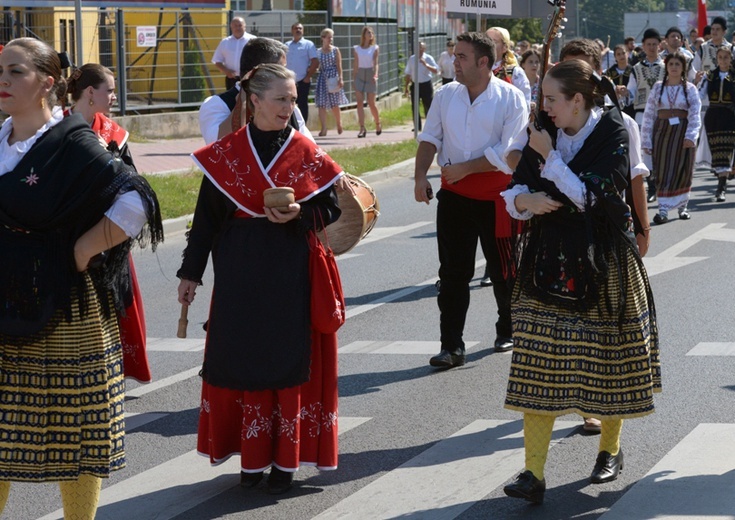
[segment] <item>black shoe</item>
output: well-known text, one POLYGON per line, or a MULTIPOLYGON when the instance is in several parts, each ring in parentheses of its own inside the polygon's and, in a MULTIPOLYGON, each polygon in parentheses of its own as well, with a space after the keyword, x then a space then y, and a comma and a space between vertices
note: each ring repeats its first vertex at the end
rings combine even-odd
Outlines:
POLYGON ((443 368, 451 368, 465 365, 465 354, 463 353, 453 354, 446 350, 442 349, 439 354, 430 359, 430 365, 434 367, 443 368))
POLYGON ((507 485, 503 489, 507 496, 515 498, 521 498, 536 504, 542 504, 546 487, 545 480, 539 480, 533 475, 531 471, 526 470, 517 477, 514 483, 507 485))
POLYGON ((267 483, 267 489, 268 493, 273 495, 282 494, 290 490, 292 486, 293 476, 293 472, 286 472, 279 469, 274 466, 271 469, 267 483))
POLYGON ((622 471, 624 465, 623 460, 623 453, 621 449, 616 456, 611 456, 609 452, 603 451, 598 454, 594 468, 590 478, 591 483, 597 484, 609 482, 615 480, 618 476, 619 472, 622 471))
POLYGON ((655 193, 653 193, 648 196, 647 201, 648 202, 650 203, 656 201, 657 199, 657 197, 655 193))
POLYGON ((726 196, 724 191, 720 191, 718 190, 715 195, 714 200, 714 201, 719 202, 723 202, 726 200, 726 196))
POLYGON ((691 216, 687 209, 683 209, 678 212, 679 214, 679 219, 683 220, 687 220, 691 219, 691 216))
POLYGON ((240 485, 244 488, 253 488, 257 486, 263 478, 264 474, 263 472, 251 473, 241 472, 241 480, 240 485))
POLYGON ((668 216, 657 213, 653 218, 653 223, 657 225, 659 225, 664 224, 669 222, 668 216))
POLYGON ((497 336, 494 343, 494 352, 506 352, 512 350, 513 346, 513 342, 512 338, 501 336, 497 336))
POLYGON ((480 286, 483 287, 489 287, 493 285, 492 281, 490 277, 491 276, 485 276, 481 279, 480 284, 480 286))
POLYGON ((718 180, 718 184, 716 192, 714 199, 717 202, 724 202, 726 197, 725 196, 727 185, 727 178, 721 176, 718 180))

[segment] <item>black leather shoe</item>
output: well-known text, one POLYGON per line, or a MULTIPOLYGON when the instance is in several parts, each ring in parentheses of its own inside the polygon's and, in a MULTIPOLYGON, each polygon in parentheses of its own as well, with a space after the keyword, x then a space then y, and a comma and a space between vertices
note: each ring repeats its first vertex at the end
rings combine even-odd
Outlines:
POLYGON ((240 485, 244 488, 253 488, 257 486, 260 482, 264 476, 263 472, 251 473, 241 472, 241 480, 240 485))
POLYGON ((481 279, 480 284, 480 286, 483 287, 489 287, 493 285, 493 283, 490 277, 489 276, 485 276, 481 279))
POLYGON ((430 359, 430 365, 434 367, 443 368, 451 368, 461 366, 465 364, 465 354, 463 353, 453 354, 446 350, 442 349, 439 354, 430 359))
POLYGON ((293 478, 293 473, 284 471, 272 466, 267 483, 267 489, 268 493, 273 495, 282 494, 290 490, 292 486, 293 478))
POLYGON ((545 480, 539 480, 533 475, 531 471, 526 470, 517 477, 514 483, 505 486, 503 490, 507 496, 515 498, 521 498, 536 504, 542 504, 546 487, 545 480))
POLYGON ((648 195, 647 202, 651 203, 657 200, 657 197, 655 193, 648 195))
POLYGON ((494 352, 506 352, 512 350, 513 344, 512 338, 500 336, 497 336, 494 343, 494 352))
POLYGON ((682 209, 684 210, 679 211, 679 218, 682 220, 687 220, 691 219, 691 216, 687 209, 682 209))
POLYGON ((603 451, 598 454, 594 468, 590 478, 591 483, 597 484, 609 482, 615 480, 618 476, 619 472, 622 471, 624 465, 623 460, 623 453, 621 449, 616 456, 611 456, 609 452, 603 451))
POLYGON ((669 222, 668 216, 662 215, 658 212, 653 218, 653 223, 657 225, 659 225, 664 224, 669 222))

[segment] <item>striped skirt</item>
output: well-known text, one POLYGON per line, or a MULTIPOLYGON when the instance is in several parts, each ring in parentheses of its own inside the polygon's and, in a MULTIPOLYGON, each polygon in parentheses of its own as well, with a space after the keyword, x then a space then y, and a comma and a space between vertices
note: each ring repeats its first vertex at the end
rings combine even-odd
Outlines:
POLYGON ((713 105, 709 107, 704 117, 704 125, 706 129, 708 142, 712 156, 712 168, 719 173, 730 173, 735 147, 735 113, 727 107, 713 105))
MULTIPOLYGON (((62 319, 54 330, 42 340, 20 346, 0 344, 0 481, 26 481, 30 482, 76 480, 81 473, 107 478, 110 472, 125 467, 124 446, 124 385, 122 367, 122 353, 116 317, 104 318, 88 277, 87 288, 90 310, 84 319, 75 318, 70 324, 62 319)), ((72 310, 74 317, 78 316, 78 306, 75 300, 72 310)))
POLYGON ((683 144, 688 123, 686 119, 680 118, 680 123, 676 125, 670 125, 668 119, 656 119, 653 131, 653 164, 660 210, 667 212, 672 209, 684 207, 687 205, 692 184, 695 152, 695 148, 684 148, 683 144))
POLYGON ((627 264, 623 261, 623 281, 613 266, 603 291, 623 286, 626 299, 621 323, 616 314, 607 312, 605 303, 581 313, 544 303, 519 292, 517 283, 512 306, 513 334, 514 347, 505 403, 505 408, 531 413, 555 416, 571 413, 607 419, 624 419, 650 414, 654 410, 653 393, 661 391, 661 383, 658 338, 653 302, 649 302, 646 291, 647 279, 645 271, 639 266, 631 251, 627 251, 627 264))

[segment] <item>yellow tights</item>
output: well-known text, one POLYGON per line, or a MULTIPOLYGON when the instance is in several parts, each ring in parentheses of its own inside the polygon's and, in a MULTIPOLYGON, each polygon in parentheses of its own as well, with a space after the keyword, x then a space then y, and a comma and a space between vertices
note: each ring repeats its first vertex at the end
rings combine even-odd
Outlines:
MULTIPOLYGON (((524 413, 524 437, 526 470, 531 471, 538 480, 544 480, 544 469, 552 434, 555 417, 543 415, 524 413)), ((613 456, 617 455, 620 449, 620 439, 623 423, 623 419, 603 419, 602 424, 599 451, 607 451, 613 456)))
POLYGON ((525 458, 526 470, 531 471, 536 478, 540 480, 544 480, 544 468, 546 461, 552 434, 555 417, 552 416, 524 413, 524 432, 525 458))
POLYGON ((599 452, 606 451, 613 456, 617 455, 620 449, 620 439, 623 423, 623 419, 603 419, 601 422, 601 434, 599 446, 599 452))
MULTIPOLYGON (((100 495, 101 483, 101 478, 88 475, 80 475, 77 481, 65 481, 59 482, 61 493, 65 520, 94 520, 100 495)), ((5 506, 8 498, 10 487, 10 482, 0 482, 0 514, 5 506)))

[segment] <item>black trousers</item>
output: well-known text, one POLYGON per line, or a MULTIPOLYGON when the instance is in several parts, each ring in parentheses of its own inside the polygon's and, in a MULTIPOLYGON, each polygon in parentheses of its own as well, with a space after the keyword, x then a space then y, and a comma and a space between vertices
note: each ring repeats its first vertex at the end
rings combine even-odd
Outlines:
POLYGON ((307 83, 302 80, 296 83, 297 89, 297 105, 304 118, 304 121, 308 123, 309 107, 308 99, 311 85, 310 81, 307 83))
POLYGON ((225 77, 226 86, 226 90, 230 90, 231 89, 239 82, 239 78, 233 78, 225 77))
MULTIPOLYGON (((425 115, 427 115, 433 99, 433 86, 431 81, 419 83, 419 98, 423 106, 425 115)), ((414 89, 413 84, 409 84, 412 108, 412 112, 415 111, 414 89)), ((420 113, 417 121, 413 122, 420 131, 422 127, 420 113)))
POLYGON ((475 259, 478 239, 482 238, 486 246, 484 251, 498 309, 498 317, 495 328, 497 336, 512 337, 510 305, 511 292, 503 273, 500 253, 495 238, 495 202, 475 200, 441 189, 437 194, 437 236, 440 265, 439 276, 441 283, 438 298, 438 304, 440 312, 440 332, 441 348, 456 353, 464 351, 463 331, 470 300, 470 283, 475 271, 475 259))

